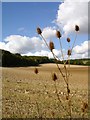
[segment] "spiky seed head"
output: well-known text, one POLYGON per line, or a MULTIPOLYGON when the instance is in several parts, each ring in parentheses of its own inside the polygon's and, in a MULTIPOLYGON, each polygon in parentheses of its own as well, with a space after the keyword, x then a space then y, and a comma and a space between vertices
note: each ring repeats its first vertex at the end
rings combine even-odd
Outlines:
POLYGON ((83 108, 86 109, 88 108, 88 105, 85 101, 83 104, 83 108))
POLYGON ((70 57, 71 53, 71 50, 69 49, 67 53, 67 55, 69 55, 70 57))
POLYGON ((38 74, 38 69, 36 67, 34 70, 35 74, 38 74))
POLYGON ((68 87, 67 91, 69 95, 70 92, 70 89, 68 87))
POLYGON ((55 114, 55 112, 54 111, 51 112, 52 114, 53 117, 55 114))
POLYGON ((69 100, 69 98, 70 97, 66 96, 66 100, 69 100))
POLYGON ((49 47, 51 51, 54 49, 54 43, 51 41, 50 40, 49 47))
POLYGON ((70 38, 67 38, 67 42, 70 42, 70 38))
POLYGON ((53 81, 56 81, 57 80, 57 76, 56 73, 53 73, 52 76, 53 81))
POLYGON ((60 31, 56 31, 56 35, 58 39, 59 38, 60 40, 61 35, 60 31))
POLYGON ((37 33, 40 34, 43 32, 41 30, 38 26, 37 31, 37 33))
POLYGON ((79 31, 79 26, 77 25, 75 25, 75 31, 79 31))
POLYGON ((84 111, 86 110, 82 108, 81 109, 83 113, 84 111))

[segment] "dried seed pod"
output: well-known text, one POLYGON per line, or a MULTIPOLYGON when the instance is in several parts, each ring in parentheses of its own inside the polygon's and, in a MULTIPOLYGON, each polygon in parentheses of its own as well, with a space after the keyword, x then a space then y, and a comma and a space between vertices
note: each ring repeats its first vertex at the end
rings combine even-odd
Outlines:
POLYGON ((58 39, 59 38, 60 40, 61 35, 60 31, 56 31, 56 35, 58 39))
POLYGON ((75 25, 75 31, 79 31, 79 26, 77 25, 75 25))
POLYGON ((69 98, 70 97, 66 96, 66 100, 69 100, 69 98))
POLYGON ((52 116, 54 117, 55 116, 55 112, 53 111, 51 111, 52 116))
POLYGON ((70 92, 70 89, 68 87, 67 91, 69 95, 70 92))
POLYGON ((54 43, 51 41, 50 40, 49 47, 51 51, 54 49, 54 43))
POLYGON ((58 80, 57 79, 57 76, 54 72, 52 75, 53 82, 54 81, 58 80))
POLYGON ((67 55, 69 55, 70 57, 71 53, 71 50, 69 49, 67 53, 67 55))
POLYGON ((86 110, 82 108, 81 109, 83 113, 84 111, 86 110))
POLYGON ((88 107, 88 105, 85 101, 83 104, 83 109, 87 109, 88 107))
POLYGON ((43 32, 41 30, 38 26, 37 31, 37 33, 40 34, 43 32))
POLYGON ((34 71, 36 75, 37 73, 38 75, 38 69, 36 67, 34 71))
POLYGON ((67 38, 67 42, 70 42, 70 38, 67 38))

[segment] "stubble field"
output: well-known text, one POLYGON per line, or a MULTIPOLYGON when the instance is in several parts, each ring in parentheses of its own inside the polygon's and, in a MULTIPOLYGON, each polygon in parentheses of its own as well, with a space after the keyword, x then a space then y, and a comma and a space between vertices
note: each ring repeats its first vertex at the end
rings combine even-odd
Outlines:
MULTIPOLYGON (((68 111, 68 100, 66 100, 66 87, 65 82, 64 82, 62 77, 59 73, 55 64, 44 64, 37 67, 39 72, 40 73, 36 74, 34 72, 35 67, 26 67, 6 68, 2 68, 2 117, 5 118, 52 118, 69 118, 68 111), (52 73, 56 71, 58 79, 56 82, 52 80, 52 73), (61 100, 61 104, 57 97, 55 88, 55 84, 57 87, 58 93, 61 100)), ((88 67, 82 66, 76 66, 72 65, 70 69, 70 78, 69 82, 70 86, 71 109, 72 117, 75 118, 88 117, 87 112, 86 110, 84 114, 83 115, 82 109, 83 103, 87 103, 88 101, 88 67)), ((62 69, 62 65, 60 65, 62 69)))

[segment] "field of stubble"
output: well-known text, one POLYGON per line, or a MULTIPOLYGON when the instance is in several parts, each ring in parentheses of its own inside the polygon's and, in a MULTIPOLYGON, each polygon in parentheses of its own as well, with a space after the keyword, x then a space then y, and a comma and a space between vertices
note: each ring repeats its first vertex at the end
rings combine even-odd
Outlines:
MULTIPOLYGON (((2 117, 5 118, 33 118, 37 117, 48 118, 68 118, 68 107, 66 97, 66 86, 61 75, 59 75, 59 73, 56 67, 56 65, 52 64, 45 64, 38 67, 39 73, 37 74, 34 73, 34 68, 36 67, 26 67, 6 68, 2 68, 2 93, 2 117), (56 72, 58 77, 58 79, 56 82, 58 93, 62 102, 60 103, 57 98, 57 96, 55 90, 55 83, 52 79, 52 73, 55 72, 56 72)), ((71 102, 72 117, 74 118, 78 118, 82 117, 83 113, 82 112, 82 108, 83 102, 88 102, 88 67, 78 66, 71 66, 70 71, 70 81, 69 81, 71 93, 70 92, 71 102)), ((84 117, 87 117, 87 112, 86 110, 84 117)))

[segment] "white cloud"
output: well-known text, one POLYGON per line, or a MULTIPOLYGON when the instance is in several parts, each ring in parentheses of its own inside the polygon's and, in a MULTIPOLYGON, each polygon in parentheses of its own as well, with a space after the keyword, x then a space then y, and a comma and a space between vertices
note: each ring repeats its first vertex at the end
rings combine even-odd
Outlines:
POLYGON ((0 42, 0 49, 5 49, 6 47, 4 42, 0 42))
POLYGON ((50 27, 47 27, 43 29, 42 34, 45 38, 46 39, 51 39, 56 36, 56 30, 54 28, 50 27))
POLYGON ((9 36, 5 38, 5 42, 0 42, 0 48, 3 49, 7 50, 13 53, 17 53, 26 54, 29 52, 33 52, 38 51, 45 49, 46 49, 46 47, 43 42, 42 39, 41 41, 39 37, 32 37, 32 38, 24 36, 16 35, 12 35, 10 36, 9 36))
POLYGON ((87 56, 90 54, 88 54, 90 50, 90 46, 89 48, 90 44, 90 41, 83 41, 85 42, 81 43, 81 45, 78 45, 73 48, 73 53, 71 57, 72 58, 86 58, 90 57, 90 56, 87 56))
POLYGON ((30 52, 26 54, 22 54, 22 55, 33 56, 48 56, 50 52, 45 50, 40 50, 42 51, 37 51, 33 53, 31 52, 30 52))
POLYGON ((86 52, 87 50, 88 52, 89 47, 88 49, 88 44, 90 44, 90 41, 86 41, 82 43, 80 44, 82 45, 78 45, 74 47, 73 51, 78 54, 82 54, 86 52))
POLYGON ((63 29, 65 33, 66 34, 71 33, 69 32, 74 31, 74 27, 76 24, 80 26, 80 33, 88 33, 88 1, 90 0, 83 1, 85 0, 65 0, 64 3, 60 4, 59 7, 57 14, 56 22, 60 28, 61 25, 63 25, 63 29))
MULTIPOLYGON (((53 56, 51 52, 49 51, 48 50, 46 46, 45 45, 42 40, 39 39, 41 38, 36 37, 32 37, 32 38, 24 36, 16 35, 13 35, 9 36, 5 39, 6 43, 4 42, 0 42, 0 49, 8 50, 9 51, 13 53, 21 53, 19 54, 30 56, 28 55, 34 56, 32 55, 37 56, 48 56, 49 58, 53 58, 53 56)), ((90 50, 90 41, 85 41, 79 45, 76 45, 73 49, 73 51, 71 57, 73 59, 82 58, 86 58, 90 57, 89 55, 88 57, 88 53, 90 50)), ((62 60, 61 53, 61 51, 56 49, 53 50, 53 51, 57 57, 58 56, 60 59, 61 60, 62 60)), ((66 60, 67 58, 67 50, 63 50, 64 56, 66 60)))

